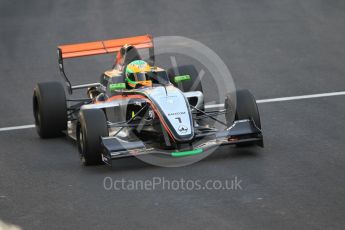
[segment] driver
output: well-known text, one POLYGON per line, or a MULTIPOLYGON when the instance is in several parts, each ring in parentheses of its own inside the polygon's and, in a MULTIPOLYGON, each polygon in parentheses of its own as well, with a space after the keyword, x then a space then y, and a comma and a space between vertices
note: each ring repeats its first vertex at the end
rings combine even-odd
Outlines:
POLYGON ((128 64, 125 71, 125 80, 127 84, 130 88, 137 88, 143 86, 152 86, 152 81, 147 79, 147 73, 151 72, 151 66, 146 62, 142 60, 135 60, 128 64))

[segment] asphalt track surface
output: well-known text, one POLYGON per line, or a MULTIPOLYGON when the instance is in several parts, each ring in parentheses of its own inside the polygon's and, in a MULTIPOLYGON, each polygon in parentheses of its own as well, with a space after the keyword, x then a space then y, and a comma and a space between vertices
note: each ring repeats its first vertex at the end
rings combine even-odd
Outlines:
MULTIPOLYGON (((345 111, 344 96, 328 97, 259 104, 265 138, 265 149, 246 149, 222 148, 206 159, 190 166, 178 168, 163 168, 146 165, 136 161, 124 162, 111 169, 105 166, 87 167, 80 166, 75 145, 63 138, 40 140, 33 129, 13 130, 0 133, 0 219, 18 225, 25 229, 259 229, 342 229, 345 224, 345 150, 345 111), (182 179, 189 180, 230 180, 236 177, 242 181, 242 190, 198 190, 108 191, 103 188, 103 179, 108 176, 114 179, 139 180, 149 180, 158 176, 170 180, 182 179)), ((215 51, 230 68, 238 88, 249 88, 258 99, 263 99, 341 91, 345 91, 345 1, 242 1, 134 1, 128 0, 104 1, 26 1, 0 0, 0 52, 1 86, 0 127, 32 124, 31 99, 32 91, 36 82, 59 79, 55 49, 58 44, 105 39, 150 33, 155 36, 172 35, 184 36, 200 41, 215 51)), ((109 65, 111 58, 90 64, 94 72, 85 71, 73 78, 85 82, 90 81, 109 65)))

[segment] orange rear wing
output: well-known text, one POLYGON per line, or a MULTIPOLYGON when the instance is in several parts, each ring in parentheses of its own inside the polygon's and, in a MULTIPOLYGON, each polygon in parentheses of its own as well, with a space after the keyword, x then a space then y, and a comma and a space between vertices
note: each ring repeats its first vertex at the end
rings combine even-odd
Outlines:
POLYGON ((67 45, 62 45, 58 47, 59 52, 61 52, 61 57, 62 59, 79 57, 95 55, 111 53, 117 52, 126 44, 135 46, 137 49, 148 48, 153 48, 153 39, 151 35, 142 35, 144 36, 139 36, 117 39, 100 41, 84 43, 73 44, 67 45))
MULTIPOLYGON (((118 52, 126 44, 134 46, 138 49, 142 49, 147 48, 149 49, 150 62, 154 63, 153 41, 153 37, 150 35, 144 35, 140 36, 131 37, 116 39, 91 42, 74 44, 64 45, 58 46, 58 59, 59 67, 61 74, 66 82, 70 95, 74 89, 84 88, 83 87, 77 86, 72 86, 71 83, 67 77, 64 70, 63 60, 65 59, 97 55, 113 53, 118 52)), ((90 84, 85 84, 85 86, 90 86, 90 84)), ((93 85, 98 83, 92 83, 93 85)))

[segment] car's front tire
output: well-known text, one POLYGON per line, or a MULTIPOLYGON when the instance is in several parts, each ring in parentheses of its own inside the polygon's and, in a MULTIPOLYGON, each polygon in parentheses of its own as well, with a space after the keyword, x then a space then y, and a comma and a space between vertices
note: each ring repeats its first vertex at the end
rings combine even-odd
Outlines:
POLYGON ((103 111, 99 109, 90 109, 86 110, 82 110, 79 114, 78 122, 77 127, 77 143, 82 163, 85 165, 97 165, 102 163, 101 154, 102 149, 101 146, 101 138, 109 135, 107 126, 107 122, 106 117, 103 111))

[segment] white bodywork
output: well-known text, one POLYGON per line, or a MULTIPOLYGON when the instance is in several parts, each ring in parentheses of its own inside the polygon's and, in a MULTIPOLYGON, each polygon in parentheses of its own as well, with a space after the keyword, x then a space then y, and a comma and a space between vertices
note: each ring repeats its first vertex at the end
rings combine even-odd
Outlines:
POLYGON ((189 136, 193 134, 193 124, 190 111, 189 104, 182 92, 178 88, 171 86, 164 87, 160 86, 162 87, 157 87, 150 89, 145 90, 144 92, 154 103, 161 111, 162 114, 165 115, 166 121, 171 125, 178 135, 182 137, 189 136))

